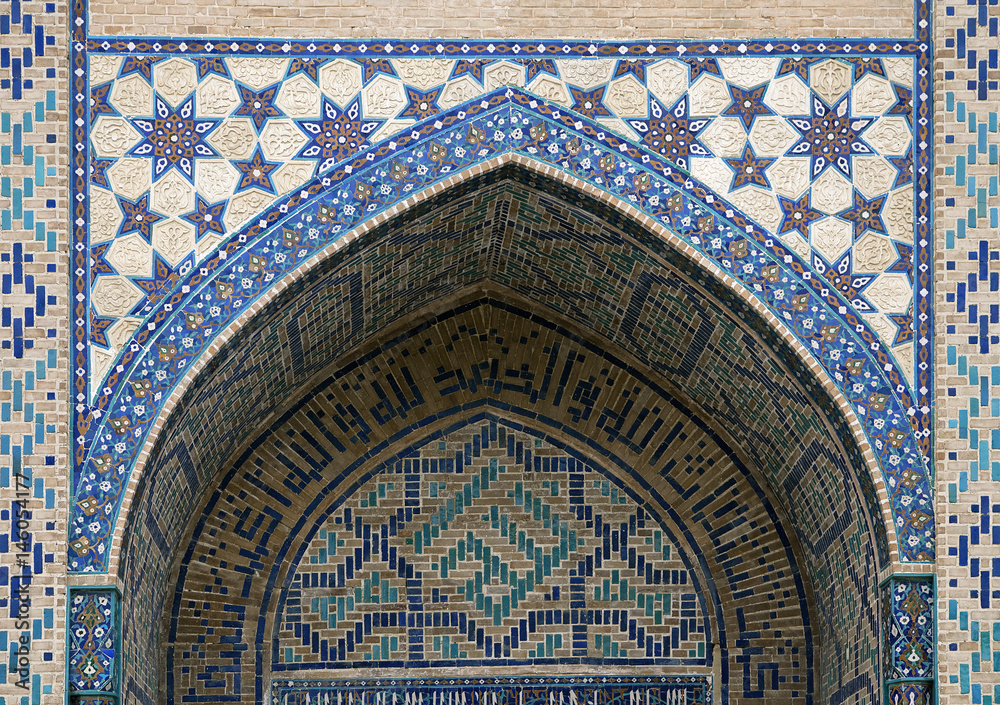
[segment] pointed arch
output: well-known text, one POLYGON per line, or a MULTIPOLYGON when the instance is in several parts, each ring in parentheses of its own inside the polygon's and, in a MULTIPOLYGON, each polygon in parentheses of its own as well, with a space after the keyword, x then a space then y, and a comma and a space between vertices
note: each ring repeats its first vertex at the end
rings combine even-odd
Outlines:
MULTIPOLYGON (((178 548, 188 518, 197 516, 218 472, 267 419, 282 418, 288 410, 281 405, 318 374, 320 361, 338 360, 364 348, 364 339, 399 338, 386 330, 398 330, 411 313, 420 321, 440 310, 427 301, 452 301, 477 281, 502 290, 501 303, 517 294, 526 312, 542 291, 568 291, 575 270, 567 259, 558 264, 543 249, 566 239, 561 251, 576 254, 597 248, 611 255, 645 252, 649 262, 624 260, 601 271, 595 286, 646 302, 653 288, 688 292, 691 303, 702 297, 715 301, 714 308, 680 306, 700 317, 722 316, 729 323, 712 327, 720 332, 732 328, 748 361, 772 360, 775 388, 794 390, 789 400, 813 406, 811 413, 825 430, 821 438, 806 434, 798 463, 785 463, 786 456, 776 457, 787 473, 772 491, 790 493, 816 479, 816 466, 839 468, 842 491, 852 493, 860 513, 823 527, 823 521, 792 520, 810 554, 841 554, 829 549, 845 529, 862 522, 871 564, 866 573, 878 572, 877 545, 887 553, 884 516, 864 497, 875 493, 854 431, 838 414, 831 394, 808 367, 809 358, 793 351, 794 336, 771 324, 735 282, 719 277, 697 259, 702 256, 672 232, 621 203, 564 176, 557 170, 523 156, 505 154, 440 184, 422 198, 414 197, 375 223, 369 223, 265 292, 213 345, 214 358, 191 364, 184 387, 173 390, 170 416, 163 419, 143 458, 145 470, 121 527, 135 549, 117 569, 124 581, 165 589, 185 571, 184 563, 174 563, 174 577, 164 576, 160 568, 178 548), (417 266, 431 258, 418 248, 396 268, 385 265, 397 287, 366 287, 358 272, 379 273, 379 268, 365 266, 399 247, 423 241, 438 226, 452 265, 480 264, 489 274, 507 270, 533 241, 545 244, 536 254, 540 271, 552 272, 551 287, 538 289, 512 287, 501 278, 475 276, 453 290, 435 291, 431 298, 407 300, 404 293, 436 279, 417 266), (491 187, 497 207, 488 221, 514 239, 482 248, 462 233, 486 221, 480 212, 491 187), (221 395, 242 406, 254 405, 233 391, 242 387, 271 397, 273 403, 239 425, 217 402, 221 395), (396 321, 350 310, 366 297, 376 300, 387 291, 399 293, 396 321), (307 347, 301 332, 318 321, 360 321, 358 338, 347 327, 308 337, 307 347), (306 346, 316 361, 297 372, 292 349, 306 346), (534 197, 544 204, 506 218, 503 204, 531 204, 534 197), (581 234, 600 227, 620 234, 585 237, 581 234), (656 272, 676 271, 667 284, 656 272), (174 491, 185 493, 185 503, 178 507, 174 491), (285 321, 285 332, 272 326, 285 321), (566 231, 557 238, 550 229, 566 231)), ((642 359, 643 346, 628 343, 638 328, 624 313, 614 329, 602 329, 588 316, 611 308, 595 304, 592 309, 559 313, 550 304, 547 316, 570 315, 593 334, 642 359)), ((680 353, 679 364, 657 364, 652 358, 640 363, 684 388, 681 374, 696 370, 671 340, 686 340, 683 335, 659 335, 655 345, 680 353)), ((738 427, 718 428, 730 422, 717 420, 712 425, 739 458, 748 452, 738 427)), ((683 396, 696 397, 701 416, 712 418, 710 399, 691 385, 683 396)), ((125 619, 128 638, 135 638, 145 623, 139 613, 125 619)), ((134 606, 158 604, 155 594, 130 596, 134 606)), ((687 349, 703 339, 701 324, 694 326, 687 349)), ((711 368, 740 368, 735 357, 711 368)), ((767 378, 764 366, 752 369, 758 381, 767 378)), ((863 599, 867 616, 875 615, 869 597, 863 599)), ((840 633, 833 620, 825 626, 831 636, 840 633)), ((638 309, 649 320, 658 318, 646 309, 638 309)), ((836 635, 827 647, 837 652, 836 635)), ((714 356, 730 344, 714 346, 714 356)))
POLYGON ((518 158, 537 161, 542 172, 576 181, 582 190, 607 202, 626 204, 644 225, 675 236, 673 246, 680 247, 761 310, 771 326, 781 319, 781 330, 825 374, 839 405, 852 410, 852 423, 879 452, 869 456, 880 469, 872 476, 894 518, 888 525, 906 535, 898 549, 901 561, 928 560, 933 557, 933 515, 928 478, 917 439, 907 420, 913 408, 901 376, 864 322, 808 271, 792 253, 707 188, 643 149, 517 90, 507 88, 378 146, 328 172, 275 206, 236 235, 214 257, 189 272, 140 327, 107 380, 98 407, 114 411, 93 414, 84 423, 88 442, 79 444, 70 561, 72 571, 106 571, 115 552, 113 537, 135 464, 143 454, 150 431, 163 424, 162 412, 187 372, 215 343, 217 334, 259 307, 270 290, 279 291, 300 262, 336 251, 348 242, 343 231, 364 231, 416 202, 416 194, 437 192, 499 160, 518 158), (427 185, 419 191, 406 179, 415 158, 414 173, 437 164, 440 173, 420 178, 427 185), (205 317, 198 309, 210 301, 221 315, 205 317), (242 292, 231 283, 239 270, 249 275, 236 278, 248 291, 242 292), (311 248, 301 238, 320 234, 311 248), (820 326, 815 319, 828 315, 833 323, 820 326))

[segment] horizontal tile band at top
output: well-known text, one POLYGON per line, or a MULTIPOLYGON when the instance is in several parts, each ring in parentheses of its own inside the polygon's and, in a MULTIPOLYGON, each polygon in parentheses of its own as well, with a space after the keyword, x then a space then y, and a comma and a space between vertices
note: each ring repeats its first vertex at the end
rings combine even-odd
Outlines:
POLYGON ((310 54, 359 58, 499 58, 518 58, 524 60, 535 58, 683 58, 687 56, 730 57, 797 55, 838 56, 876 55, 881 56, 913 56, 929 52, 930 46, 926 40, 875 39, 866 41, 854 40, 785 40, 657 42, 611 42, 519 40, 490 41, 443 40, 422 43, 390 40, 313 40, 138 37, 93 37, 77 44, 77 50, 93 53, 160 53, 188 55, 202 54, 219 55, 291 56, 310 54))

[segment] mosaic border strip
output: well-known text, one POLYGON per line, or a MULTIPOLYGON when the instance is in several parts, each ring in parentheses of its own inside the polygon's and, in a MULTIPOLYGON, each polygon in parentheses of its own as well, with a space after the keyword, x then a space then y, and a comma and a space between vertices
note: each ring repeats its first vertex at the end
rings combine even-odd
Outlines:
POLYGON ((935 676, 936 606, 933 576, 897 574, 881 585, 882 599, 883 643, 883 677, 888 684, 899 681, 931 681, 935 676))
POLYGON ((531 705, 590 703, 594 705, 708 705, 712 702, 711 676, 582 676, 578 677, 473 678, 415 678, 352 680, 273 680, 271 687, 271 705, 317 705, 334 701, 348 705, 397 705, 402 702, 420 705, 531 705))
POLYGON ((756 40, 748 41, 630 42, 571 40, 507 40, 489 41, 448 39, 426 42, 385 39, 368 40, 346 39, 342 40, 220 39, 149 37, 138 38, 88 37, 85 44, 87 52, 109 52, 162 53, 189 55, 204 53, 225 56, 255 55, 260 56, 274 55, 287 56, 323 54, 329 56, 414 58, 419 57, 460 58, 464 57, 513 58, 678 58, 688 56, 769 56, 789 53, 807 55, 845 56, 873 54, 908 56, 930 49, 924 45, 926 37, 914 41, 885 39, 863 40, 756 40))

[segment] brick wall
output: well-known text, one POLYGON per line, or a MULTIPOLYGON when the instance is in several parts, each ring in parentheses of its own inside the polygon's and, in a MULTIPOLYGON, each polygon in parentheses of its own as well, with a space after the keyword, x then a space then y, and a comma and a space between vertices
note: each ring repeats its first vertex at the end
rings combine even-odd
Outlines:
POLYGON ((913 37, 913 4, 907 0, 886 0, 839 2, 804 0, 793 3, 776 3, 770 0, 663 0, 651 3, 629 3, 622 0, 524 0, 520 2, 472 0, 445 2, 438 0, 269 0, 262 2, 247 0, 161 0, 157 2, 112 2, 101 0, 91 3, 90 28, 91 35, 322 38, 353 37, 387 37, 409 39, 433 37, 483 39, 498 38, 600 38, 610 40, 756 38, 804 38, 913 37))
POLYGON ((0 569, 0 705, 61 702, 64 689, 66 508, 68 503, 69 425, 68 362, 69 342, 67 254, 68 161, 68 8, 65 2, 27 2, 0 4, 0 283, 0 569))
POLYGON ((1000 535, 996 534, 1000 471, 1000 335, 1000 242, 997 205, 998 119, 996 56, 999 13, 996 3, 971 5, 950 0, 937 6, 936 46, 937 50, 935 139, 936 145, 936 435, 937 511, 942 532, 938 537, 939 669, 941 703, 996 703, 1000 694, 1000 621, 996 620, 1000 535))
MULTIPOLYGON (((936 460, 939 522, 940 669, 942 703, 996 702, 995 637, 992 559, 999 554, 991 543, 999 447, 992 439, 999 420, 992 410, 998 394, 996 323, 989 308, 999 302, 991 277, 997 273, 1000 244, 994 212, 997 134, 996 69, 987 52, 996 48, 997 5, 969 5, 952 0, 936 5, 936 176, 937 260, 936 305, 937 347, 936 460), (987 316, 985 341, 980 326, 981 315, 987 316), (979 61, 986 61, 981 86, 979 61), (979 536, 985 523, 989 538, 979 536)), ((10 30, 0 35, 0 47, 20 53, 34 44, 33 29, 41 27, 45 52, 29 67, 22 63, 18 80, 9 65, 2 67, 0 146, 11 150, 0 171, 7 183, 0 192, 0 214, 7 218, 0 233, 0 274, 10 277, 10 290, 3 289, 3 305, 11 309, 11 323, 0 328, 0 339, 12 345, 0 351, 2 430, 0 449, 0 487, 5 503, 15 491, 14 468, 31 473, 32 532, 42 547, 43 577, 35 578, 32 618, 38 620, 41 637, 35 638, 30 673, 39 676, 37 694, 43 704, 63 700, 63 518, 68 500, 69 424, 67 278, 68 118, 67 7, 62 3, 22 2, 16 20, 12 2, 4 4, 0 13, 11 18, 10 30), (26 278, 45 285, 43 314, 26 278), (14 318, 24 325, 28 308, 36 320, 18 336, 14 318), (25 15, 32 15, 31 32, 23 32, 25 15), (25 164, 26 146, 32 148, 31 164, 25 164)), ((771 2, 690 2, 637 7, 623 3, 597 2, 553 10, 542 4, 412 2, 412 6, 390 1, 337 5, 225 2, 214 5, 164 1, 153 3, 91 3, 90 32, 94 35, 188 35, 249 37, 600 37, 610 39, 685 38, 913 36, 912 2, 813 3, 790 8, 771 2)), ((0 555, 2 567, 15 566, 16 553, 0 555)), ((1 628, 14 633, 5 613, 1 628)), ((10 582, 0 586, 6 599, 10 582)))

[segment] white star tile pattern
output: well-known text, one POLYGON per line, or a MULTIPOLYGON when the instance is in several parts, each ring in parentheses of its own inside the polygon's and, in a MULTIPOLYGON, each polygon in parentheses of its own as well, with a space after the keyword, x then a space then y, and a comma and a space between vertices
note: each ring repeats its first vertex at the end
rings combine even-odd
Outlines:
POLYGON ((399 59, 135 56, 96 55, 89 57, 91 133, 91 389, 96 389, 125 339, 119 331, 136 327, 148 309, 154 282, 197 265, 224 239, 282 197, 370 143, 387 139, 414 124, 505 85, 522 86, 664 156, 714 190, 784 242, 837 288, 887 343, 913 383, 913 248, 912 101, 914 69, 913 58, 700 57, 689 59, 462 59, 420 57, 399 59))

